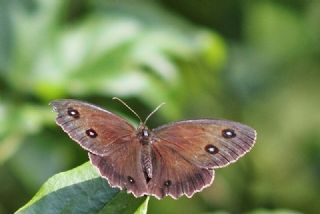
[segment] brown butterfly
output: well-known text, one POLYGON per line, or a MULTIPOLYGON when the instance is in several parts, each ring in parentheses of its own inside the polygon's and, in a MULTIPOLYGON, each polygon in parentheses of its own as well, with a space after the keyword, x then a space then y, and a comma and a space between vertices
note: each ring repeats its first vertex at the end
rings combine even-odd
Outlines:
POLYGON ((233 121, 204 119, 180 121, 164 125, 152 130, 147 129, 146 122, 153 113, 158 110, 159 106, 142 122, 139 116, 128 106, 118 98, 113 98, 120 101, 130 109, 140 120, 140 125, 136 129, 124 119, 106 110, 85 102, 74 100, 57 100, 50 103, 58 114, 56 120, 57 124, 74 140, 89 152, 89 157, 93 165, 98 168, 102 176, 106 178, 112 187, 118 187, 132 193, 137 197, 145 195, 152 195, 159 199, 169 195, 175 199, 183 195, 190 197, 212 183, 214 178, 214 169, 225 166, 236 161, 253 147, 256 137, 256 131, 248 126, 233 121))

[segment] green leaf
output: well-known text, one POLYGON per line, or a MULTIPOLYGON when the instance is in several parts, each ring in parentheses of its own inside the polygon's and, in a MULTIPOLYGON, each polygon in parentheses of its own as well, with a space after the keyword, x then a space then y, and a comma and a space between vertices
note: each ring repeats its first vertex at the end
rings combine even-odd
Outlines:
POLYGON ((35 196, 25 205, 16 212, 18 214, 41 213, 122 213, 124 214, 129 213, 146 213, 148 201, 148 197, 136 198, 132 195, 124 192, 120 192, 119 189, 110 187, 105 179, 101 178, 96 169, 88 162, 70 171, 60 173, 52 177, 43 185, 35 196))
POLYGON ((117 194, 114 198, 114 199, 107 203, 99 213, 100 214, 109 214, 113 213, 115 214, 119 213, 126 214, 133 214, 131 213, 138 214, 144 214, 147 212, 147 208, 149 199, 149 197, 136 198, 132 195, 128 195, 126 192, 122 191, 117 194))

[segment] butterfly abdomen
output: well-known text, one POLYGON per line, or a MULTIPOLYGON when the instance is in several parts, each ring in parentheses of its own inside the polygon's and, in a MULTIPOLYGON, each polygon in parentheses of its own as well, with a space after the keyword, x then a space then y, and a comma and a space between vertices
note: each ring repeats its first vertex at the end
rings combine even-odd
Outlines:
POLYGON ((147 183, 151 180, 152 176, 152 165, 151 150, 151 146, 149 144, 145 144, 142 146, 141 155, 141 163, 146 181, 147 183))

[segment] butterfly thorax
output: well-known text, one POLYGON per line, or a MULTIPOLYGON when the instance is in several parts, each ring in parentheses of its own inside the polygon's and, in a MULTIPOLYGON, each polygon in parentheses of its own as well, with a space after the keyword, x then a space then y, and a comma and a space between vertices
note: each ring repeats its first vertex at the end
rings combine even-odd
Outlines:
POLYGON ((140 124, 137 130, 137 132, 138 138, 141 144, 146 145, 151 143, 151 133, 148 128, 148 127, 143 124, 140 124))

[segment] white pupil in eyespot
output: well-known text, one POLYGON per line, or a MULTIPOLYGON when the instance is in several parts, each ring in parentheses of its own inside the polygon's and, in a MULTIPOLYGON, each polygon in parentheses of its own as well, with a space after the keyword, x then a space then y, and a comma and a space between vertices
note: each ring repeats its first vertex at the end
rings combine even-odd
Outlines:
POLYGON ((215 148, 213 147, 209 147, 208 150, 210 152, 214 152, 215 150, 215 148))
POLYGON ((229 131, 228 132, 227 130, 226 135, 231 136, 233 135, 233 133, 229 131))

